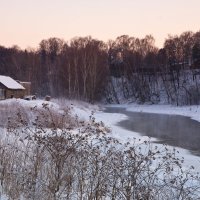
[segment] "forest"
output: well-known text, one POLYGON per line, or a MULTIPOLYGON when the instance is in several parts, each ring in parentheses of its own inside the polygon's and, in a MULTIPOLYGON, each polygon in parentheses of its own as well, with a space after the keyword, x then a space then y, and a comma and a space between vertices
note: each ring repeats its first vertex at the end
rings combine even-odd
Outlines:
POLYGON ((68 41, 58 38, 51 38, 42 40, 37 49, 28 48, 24 50, 17 46, 9 47, 0 46, 0 74, 10 76, 16 80, 25 81, 30 81, 32 85, 32 93, 40 97, 47 95, 54 97, 64 97, 85 100, 90 102, 103 101, 110 103, 120 103, 124 100, 129 100, 141 103, 150 102, 152 103, 165 102, 178 105, 183 105, 200 104, 200 32, 189 32, 184 32, 180 35, 170 35, 165 40, 163 48, 159 48, 155 46, 155 40, 152 35, 147 35, 141 39, 132 36, 124 35, 118 37, 114 40, 110 40, 106 43, 100 40, 95 39, 90 36, 84 37, 77 37, 68 41))

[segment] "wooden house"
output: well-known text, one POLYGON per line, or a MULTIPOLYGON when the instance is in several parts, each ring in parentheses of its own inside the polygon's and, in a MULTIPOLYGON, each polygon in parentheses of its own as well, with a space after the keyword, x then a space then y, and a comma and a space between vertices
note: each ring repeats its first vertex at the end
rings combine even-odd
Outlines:
POLYGON ((0 99, 3 100, 1 99, 16 98, 24 98, 24 96, 25 96, 27 92, 24 86, 13 79, 11 77, 5 76, 0 75, 0 99))

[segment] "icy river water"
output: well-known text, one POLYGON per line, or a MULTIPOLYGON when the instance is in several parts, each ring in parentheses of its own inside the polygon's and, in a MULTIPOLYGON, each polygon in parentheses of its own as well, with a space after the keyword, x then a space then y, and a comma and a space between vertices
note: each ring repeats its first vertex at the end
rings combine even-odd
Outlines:
POLYGON ((117 125, 124 128, 141 134, 141 135, 153 137, 158 139, 158 143, 163 143, 174 146, 181 147, 188 150, 193 154, 200 156, 200 122, 191 119, 191 118, 178 115, 157 114, 138 112, 132 112, 128 111, 124 108, 108 107, 110 108, 106 108, 105 112, 110 113, 121 113, 127 115, 128 119, 119 122, 117 125))

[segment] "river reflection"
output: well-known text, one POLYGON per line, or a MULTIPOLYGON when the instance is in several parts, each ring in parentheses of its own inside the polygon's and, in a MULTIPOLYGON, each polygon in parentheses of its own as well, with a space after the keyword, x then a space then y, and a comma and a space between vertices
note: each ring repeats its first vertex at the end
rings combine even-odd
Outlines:
POLYGON ((122 113, 128 116, 128 119, 122 121, 117 124, 118 125, 129 130, 134 131, 146 136, 154 137, 159 139, 159 143, 165 143, 170 145, 184 148, 189 150, 196 155, 200 155, 200 123, 187 117, 183 116, 175 115, 157 114, 137 112, 131 112, 127 111, 123 108, 118 108, 110 107, 106 108, 105 112, 112 113, 122 113))

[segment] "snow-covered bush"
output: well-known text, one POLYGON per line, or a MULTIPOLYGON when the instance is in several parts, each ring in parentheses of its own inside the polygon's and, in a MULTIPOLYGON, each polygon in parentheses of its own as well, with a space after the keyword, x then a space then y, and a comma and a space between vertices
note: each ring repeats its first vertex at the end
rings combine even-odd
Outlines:
POLYGON ((11 101, 13 100, 9 101, 10 100, 3 102, 1 102, 0 109, 0 126, 6 126, 9 118, 15 115, 16 115, 16 113, 20 111, 20 115, 23 116, 24 120, 28 120, 27 110, 22 106, 21 105, 20 103, 16 101, 11 101))
MULTIPOLYGON (((183 159, 180 159, 176 156, 177 152, 175 149, 172 151, 168 150, 167 146, 159 147, 152 146, 149 141, 139 142, 133 139, 126 143, 122 143, 109 135, 106 128, 102 122, 96 122, 92 114, 87 122, 72 117, 72 123, 69 129, 70 121, 63 121, 63 125, 57 127, 55 123, 51 126, 43 127, 43 116, 51 114, 51 110, 46 103, 39 110, 39 116, 32 119, 31 127, 23 118, 20 118, 20 113, 17 114, 18 120, 22 125, 14 127, 14 123, 10 121, 8 125, 7 137, 0 142, 0 180, 2 192, 7 195, 10 199, 35 199, 39 200, 72 199, 86 199, 90 200, 111 199, 125 199, 129 200, 134 199, 196 199, 200 197, 199 178, 198 174, 193 174, 192 169, 186 170, 182 168, 183 159)), ((33 108, 32 112, 37 113, 37 108, 33 108)), ((58 119, 62 119, 64 113, 58 113, 62 116, 58 119)), ((71 119, 69 114, 67 119, 71 119)))

